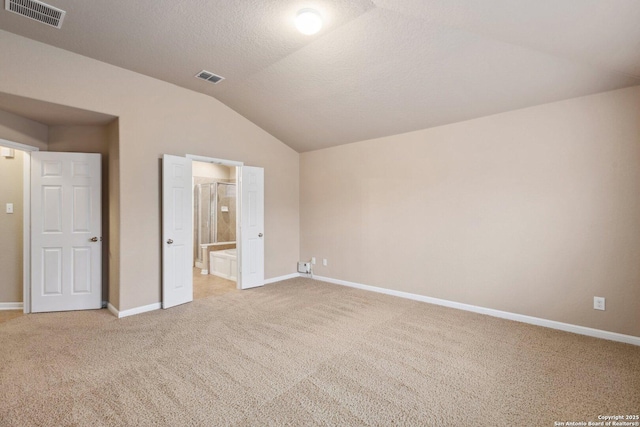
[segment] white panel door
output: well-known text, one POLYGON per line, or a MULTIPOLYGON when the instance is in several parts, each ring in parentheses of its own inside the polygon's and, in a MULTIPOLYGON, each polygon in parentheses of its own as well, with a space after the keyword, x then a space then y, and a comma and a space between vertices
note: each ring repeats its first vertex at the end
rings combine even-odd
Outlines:
POLYGON ((242 166, 241 181, 241 225, 240 230, 241 234, 240 283, 240 289, 246 289, 264 285, 264 168, 242 166))
POLYGON ((181 304, 193 301, 193 258, 192 171, 192 160, 186 158, 168 155, 163 155, 162 209, 162 252, 163 260, 162 267, 163 271, 162 290, 162 307, 166 309, 181 304))
POLYGON ((101 154, 43 152, 32 152, 31 160, 31 312, 42 312, 93 309, 101 309, 101 258, 102 248, 101 225, 101 154))

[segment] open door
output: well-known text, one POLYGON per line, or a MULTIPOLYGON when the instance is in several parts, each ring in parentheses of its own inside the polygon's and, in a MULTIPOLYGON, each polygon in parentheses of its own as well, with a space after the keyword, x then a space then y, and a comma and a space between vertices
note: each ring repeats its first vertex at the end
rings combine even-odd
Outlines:
POLYGON ((264 168, 243 166, 240 179, 241 197, 241 225, 240 230, 241 236, 239 273, 240 289, 248 289, 264 285, 264 168))
POLYGON ((93 309, 101 309, 101 258, 102 248, 101 225, 101 163, 100 154, 48 152, 32 152, 31 160, 31 312, 42 312, 93 309))
POLYGON ((193 301, 192 253, 193 249, 192 182, 192 160, 187 158, 168 155, 163 155, 162 205, 162 280, 162 308, 166 309, 177 305, 193 301))

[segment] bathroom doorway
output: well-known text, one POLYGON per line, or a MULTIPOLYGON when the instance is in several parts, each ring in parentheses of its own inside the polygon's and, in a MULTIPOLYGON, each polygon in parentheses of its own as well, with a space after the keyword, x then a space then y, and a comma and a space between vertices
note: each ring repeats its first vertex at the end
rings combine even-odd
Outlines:
POLYGON ((229 164, 197 161, 192 162, 194 228, 193 233, 193 298, 198 299, 237 291, 238 266, 237 257, 238 202, 238 167, 229 164))
MULTIPOLYGON (((233 264, 235 264, 236 283, 235 289, 250 289, 265 285, 264 271, 265 267, 264 223, 264 169, 260 167, 246 166, 242 163, 189 154, 184 157, 164 154, 162 160, 162 308, 166 309, 192 301, 194 296, 194 275, 196 267, 193 250, 203 250, 202 262, 211 261, 211 248, 223 243, 236 246, 236 254, 232 252, 233 247, 225 250, 229 256, 235 255, 235 263, 230 263, 229 271, 233 271, 233 264), (197 231, 193 224, 195 215, 193 195, 195 190, 193 168, 193 162, 210 163, 235 167, 236 193, 236 242, 220 242, 199 247, 193 245, 194 235, 197 231)), ((209 267, 214 267, 207 264, 207 276, 211 272, 209 267)))

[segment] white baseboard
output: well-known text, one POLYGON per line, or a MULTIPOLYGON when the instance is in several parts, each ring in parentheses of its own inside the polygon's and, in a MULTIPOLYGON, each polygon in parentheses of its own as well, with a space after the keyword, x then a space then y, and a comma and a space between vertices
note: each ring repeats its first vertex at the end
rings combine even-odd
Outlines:
POLYGON ((121 318, 143 313, 160 309, 161 307, 161 303, 155 303, 144 306, 138 307, 132 309, 121 311, 117 309, 110 303, 108 303, 107 307, 109 311, 113 314, 118 318, 121 318))
MULTIPOLYGON (((150 311, 156 310, 161 308, 161 303, 157 303, 151 304, 144 306, 122 311, 120 311, 114 307, 111 303, 106 304, 108 309, 115 317, 120 318, 143 313, 150 311)), ((293 278, 299 277, 301 275, 298 273, 293 273, 291 274, 277 277, 265 280, 264 284, 268 284, 276 282, 293 278)))
POLYGON ((264 284, 269 284, 277 282, 294 278, 300 277, 300 273, 293 273, 291 274, 285 275, 272 278, 268 279, 265 279, 264 284))
POLYGON ((331 278, 319 276, 314 276, 314 279, 340 285, 409 299, 481 314, 559 330, 599 338, 640 346, 640 337, 633 336, 575 325, 524 315, 487 308, 441 299, 399 291, 331 278))
POLYGON ((5 310, 22 310, 23 308, 23 302, 3 302, 1 303, 0 304, 0 311, 5 310))

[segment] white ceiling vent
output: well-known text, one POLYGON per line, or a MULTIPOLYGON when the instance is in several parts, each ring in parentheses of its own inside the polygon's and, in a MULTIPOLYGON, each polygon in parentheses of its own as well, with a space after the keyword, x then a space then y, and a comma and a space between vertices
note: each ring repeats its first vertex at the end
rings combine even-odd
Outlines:
POLYGON ((5 0, 5 9, 12 12, 57 28, 60 28, 66 12, 62 10, 36 0, 5 0))
POLYGON ((205 70, 200 71, 195 77, 199 78, 200 79, 205 80, 214 84, 216 84, 225 79, 222 77, 213 73, 209 72, 205 70))

